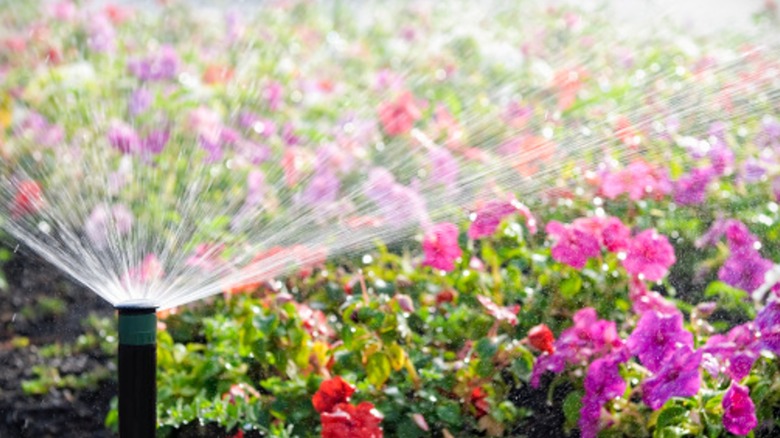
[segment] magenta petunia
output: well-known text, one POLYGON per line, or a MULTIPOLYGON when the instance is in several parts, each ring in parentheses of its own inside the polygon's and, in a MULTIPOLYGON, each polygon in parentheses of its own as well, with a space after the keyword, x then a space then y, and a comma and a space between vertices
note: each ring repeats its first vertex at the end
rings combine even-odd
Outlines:
POLYGON ((749 388, 732 381, 731 385, 723 396, 722 404, 724 411, 723 420, 723 424, 727 431, 736 435, 747 435, 756 427, 758 423, 755 411, 755 406, 749 395, 749 388))
POLYGON ((754 323, 760 334, 760 348, 770 351, 776 355, 780 355, 780 302, 774 301, 765 306, 756 317, 754 323))
POLYGON ((643 314, 634 330, 627 340, 627 346, 631 353, 639 357, 641 364, 653 372, 657 372, 665 361, 680 347, 693 347, 693 335, 683 328, 683 315, 678 311, 668 314, 661 313, 656 311, 648 311, 643 314))
POLYGON ((623 265, 628 273, 645 280, 654 281, 660 280, 667 274, 669 267, 673 265, 676 260, 673 248, 666 237, 658 233, 653 229, 648 229, 636 235, 629 243, 625 259, 623 261, 623 265))
POLYGON ((458 244, 458 239, 459 231, 457 226, 451 223, 444 222, 432 225, 426 234, 422 244, 425 255, 423 265, 446 271, 453 271, 455 260, 461 256, 462 252, 458 244))
POLYGON ((574 325, 563 331, 555 342, 553 354, 544 354, 538 357, 532 372, 531 383, 533 387, 538 387, 541 376, 548 371, 559 373, 565 369, 566 364, 578 366, 590 362, 593 358, 598 358, 617 350, 623 346, 623 340, 618 336, 615 322, 598 319, 595 309, 589 307, 579 310, 573 317, 574 325))
POLYGON ((664 361, 656 374, 646 380, 642 385, 642 397, 645 404, 654 410, 661 408, 671 397, 690 397, 696 395, 700 389, 701 379, 699 367, 702 359, 702 350, 693 351, 689 346, 684 346, 675 350, 673 355, 669 359, 664 361))
POLYGON ((595 438, 600 428, 602 406, 610 400, 623 395, 627 386, 625 381, 620 374, 619 364, 629 359, 624 349, 619 351, 593 361, 589 366, 584 381, 585 394, 582 399, 582 404, 578 425, 583 438, 595 438))
POLYGON ((537 231, 535 219, 528 208, 524 205, 516 200, 510 201, 490 201, 486 203, 476 211, 474 219, 468 231, 468 237, 472 239, 477 239, 493 235, 503 219, 512 214, 518 213, 525 218, 528 229, 533 234, 537 231))
POLYGON ((663 314, 672 314, 678 311, 675 304, 665 299, 662 295, 657 292, 649 290, 645 282, 635 277, 630 279, 629 288, 629 298, 632 303, 632 309, 636 314, 641 315, 648 311, 656 311, 663 314))
POLYGON ((599 241, 590 233, 577 228, 571 225, 565 225, 555 221, 550 221, 546 227, 546 232, 553 237, 554 243, 551 252, 553 259, 559 262, 567 264, 578 269, 582 269, 589 258, 598 256, 600 253, 600 248, 599 241))
POLYGON ((714 378, 722 371, 732 379, 739 381, 749 374, 753 364, 760 354, 759 343, 760 336, 753 323, 746 323, 733 328, 725 335, 714 335, 710 337, 702 348, 706 357, 707 370, 714 378))
POLYGON ((731 286, 744 290, 748 292, 752 292, 761 286, 765 280, 765 274, 772 268, 773 264, 770 260, 765 259, 755 250, 746 250, 734 253, 724 262, 718 272, 718 278, 722 281, 731 286))
POLYGON ((674 200, 677 204, 684 205, 695 205, 703 203, 706 198, 708 186, 713 177, 714 171, 710 168, 697 168, 692 170, 688 175, 683 176, 674 183, 674 200))

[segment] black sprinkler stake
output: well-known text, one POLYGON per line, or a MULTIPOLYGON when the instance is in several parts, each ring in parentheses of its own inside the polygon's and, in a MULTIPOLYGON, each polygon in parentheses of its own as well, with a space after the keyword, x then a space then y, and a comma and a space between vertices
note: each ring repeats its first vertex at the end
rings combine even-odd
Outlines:
POLYGON ((119 424, 120 438, 154 438, 156 433, 156 308, 150 307, 142 307, 128 306, 118 308, 119 343, 118 352, 119 402, 119 424))

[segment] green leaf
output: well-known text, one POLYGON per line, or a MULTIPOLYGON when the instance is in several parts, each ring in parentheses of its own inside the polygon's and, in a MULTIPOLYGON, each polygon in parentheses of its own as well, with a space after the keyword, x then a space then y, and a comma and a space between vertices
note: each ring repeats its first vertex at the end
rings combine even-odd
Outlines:
POLYGON ((688 418, 688 409, 680 406, 671 406, 661 411, 657 419, 656 425, 657 429, 663 429, 667 427, 681 424, 688 418))
POLYGON ((396 343, 392 343, 387 349, 387 353, 393 370, 398 371, 402 369, 405 363, 406 358, 406 354, 404 350, 401 346, 396 343))
POLYGON ((562 407, 566 421, 567 428, 574 428, 579 420, 583 394, 581 391, 573 391, 568 394, 564 400, 562 407))
POLYGON ((579 293, 582 287, 582 280, 580 276, 575 274, 563 281, 560 286, 560 291, 563 296, 568 299, 572 298, 579 293))
POLYGON ((390 376, 391 372, 391 364, 390 360, 386 354, 382 352, 378 352, 371 355, 368 360, 366 366, 367 377, 370 383, 372 383, 376 388, 381 388, 390 376))

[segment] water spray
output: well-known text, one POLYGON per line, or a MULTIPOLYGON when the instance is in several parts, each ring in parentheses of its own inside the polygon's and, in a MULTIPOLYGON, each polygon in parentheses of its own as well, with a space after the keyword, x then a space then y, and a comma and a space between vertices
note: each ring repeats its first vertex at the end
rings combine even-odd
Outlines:
POLYGON ((155 436, 156 426, 156 309, 152 303, 144 301, 136 301, 117 306, 119 339, 118 354, 119 408, 119 430, 121 438, 146 438, 155 436))

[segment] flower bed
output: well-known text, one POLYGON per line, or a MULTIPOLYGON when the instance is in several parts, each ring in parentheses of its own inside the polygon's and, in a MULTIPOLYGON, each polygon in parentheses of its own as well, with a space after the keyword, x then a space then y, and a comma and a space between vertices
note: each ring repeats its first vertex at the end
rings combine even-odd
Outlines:
MULTIPOLYGON (((239 436, 475 436, 647 435, 666 436, 748 434, 771 436, 778 432, 780 328, 779 296, 780 182, 776 55, 744 38, 699 40, 678 34, 606 44, 604 18, 571 8, 539 9, 537 23, 517 27, 526 12, 509 7, 489 31, 469 28, 434 7, 399 7, 385 23, 362 27, 301 2, 285 3, 249 20, 232 13, 210 28, 193 11, 175 4, 150 15, 111 5, 86 14, 67 1, 39 8, 16 6, 2 12, 17 32, 4 36, 0 150, 4 179, 2 216, 9 231, 114 304, 163 291, 158 336, 158 416, 163 436, 202 422, 239 436), (403 58, 407 50, 429 47, 431 53, 403 58)), ((100 327, 106 350, 115 339, 107 328, 100 327)), ((116 411, 110 412, 106 424, 116 426, 116 411)))

